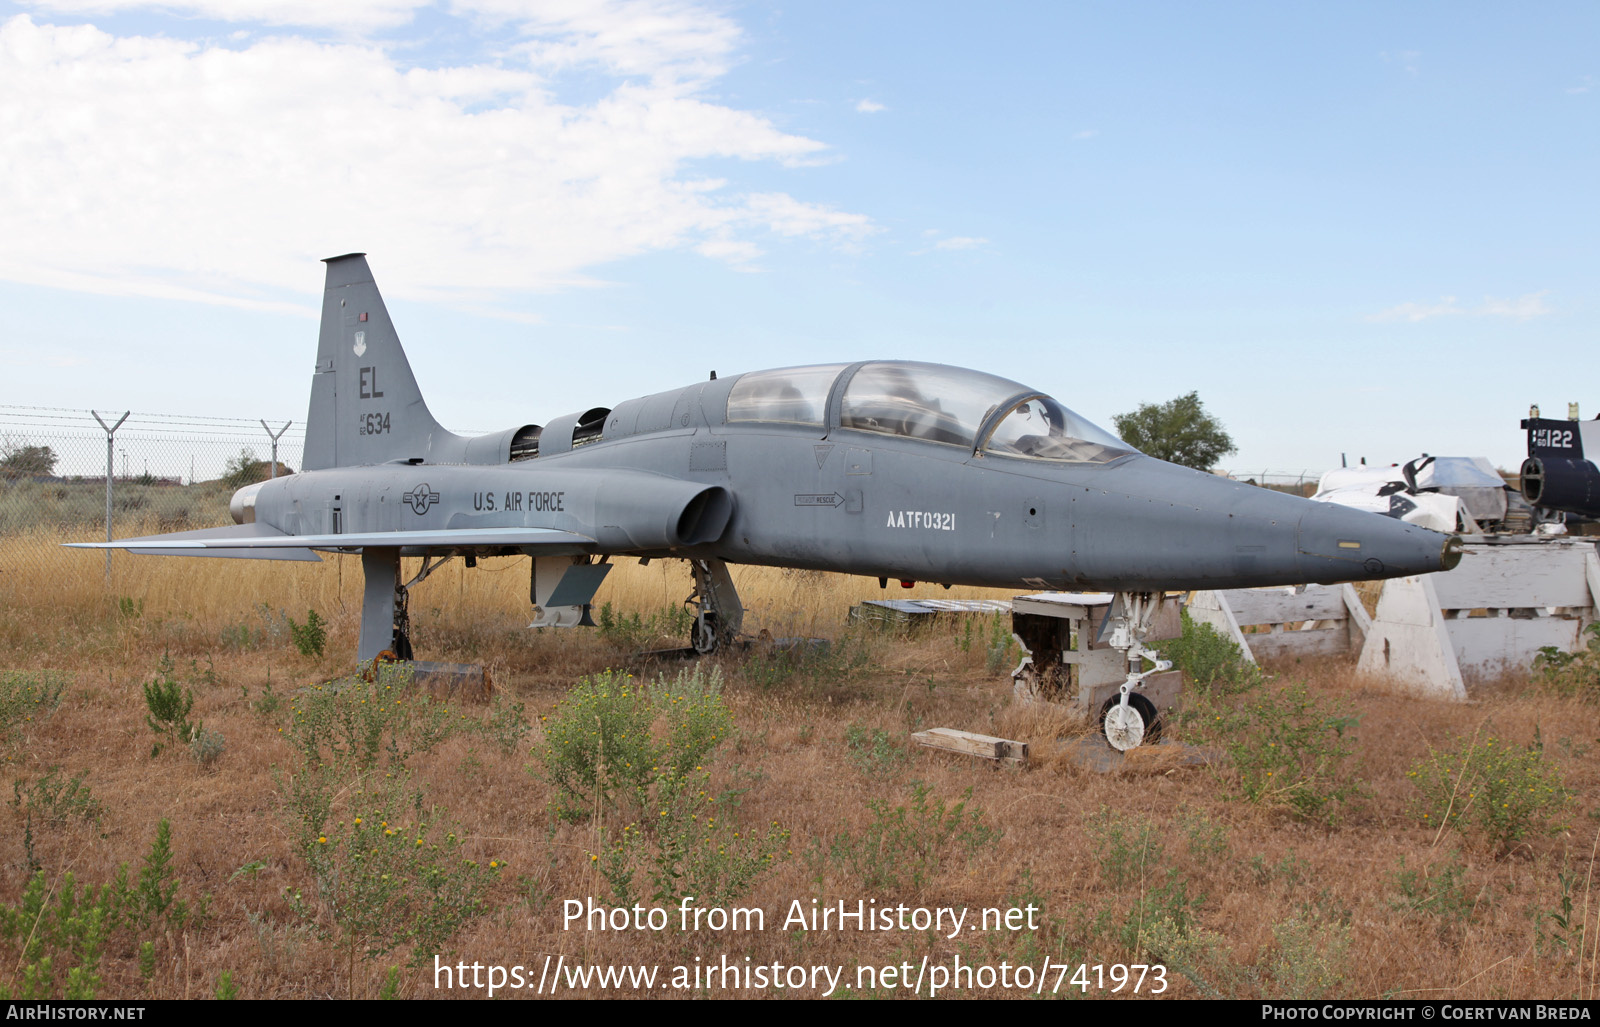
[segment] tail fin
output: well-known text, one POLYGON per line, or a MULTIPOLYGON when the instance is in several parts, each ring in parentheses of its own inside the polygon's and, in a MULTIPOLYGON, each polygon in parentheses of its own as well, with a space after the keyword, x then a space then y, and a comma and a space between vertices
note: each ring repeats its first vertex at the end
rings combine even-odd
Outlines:
POLYGON ((309 470, 417 459, 425 461, 442 451, 456 451, 465 441, 444 430, 429 412, 363 253, 355 253, 326 259, 327 273, 316 366, 312 385, 303 468, 309 470))

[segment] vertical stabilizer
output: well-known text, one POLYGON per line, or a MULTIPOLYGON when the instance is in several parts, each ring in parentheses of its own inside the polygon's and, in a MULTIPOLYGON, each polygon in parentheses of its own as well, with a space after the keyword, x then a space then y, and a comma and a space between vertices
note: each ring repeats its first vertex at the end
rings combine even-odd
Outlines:
POLYGON ((303 464, 305 471, 412 459, 427 460, 441 451, 454 452, 462 442, 441 428, 429 412, 363 253, 355 253, 327 259, 327 274, 317 357, 312 387, 303 464))

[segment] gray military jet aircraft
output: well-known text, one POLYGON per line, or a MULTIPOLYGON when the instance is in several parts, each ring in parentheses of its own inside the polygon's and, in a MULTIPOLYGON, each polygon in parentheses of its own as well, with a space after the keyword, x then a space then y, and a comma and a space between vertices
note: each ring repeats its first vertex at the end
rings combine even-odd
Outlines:
POLYGON ((874 361, 758 370, 468 439, 444 430, 429 413, 363 254, 329 258, 302 473, 244 487, 231 500, 235 526, 80 545, 174 555, 316 560, 315 551, 360 552, 366 578, 358 660, 370 661, 386 650, 411 658, 405 595, 446 558, 530 555, 535 625, 580 625, 613 556, 688 559, 695 578, 694 648, 707 653, 739 634, 743 614, 726 564, 786 566, 918 581, 1037 590, 1094 590, 1118 593, 1101 635, 1129 656, 1129 677, 1104 723, 1119 749, 1138 744, 1154 708, 1134 692, 1147 674, 1169 667, 1141 643, 1165 590, 1340 582, 1449 570, 1459 560, 1458 539, 1379 516, 1244 485, 1147 457, 1033 388, 977 371, 917 362, 874 361), (425 558, 417 577, 400 582, 401 557, 425 558))

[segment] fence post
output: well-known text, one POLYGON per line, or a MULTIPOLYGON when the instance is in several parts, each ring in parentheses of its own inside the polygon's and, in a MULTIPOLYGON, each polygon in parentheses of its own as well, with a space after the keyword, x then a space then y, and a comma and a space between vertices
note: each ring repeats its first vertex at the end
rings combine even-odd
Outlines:
POLYGON ((264 420, 260 418, 260 423, 271 439, 271 465, 269 471, 269 480, 275 479, 278 460, 278 448, 279 440, 292 425, 292 421, 286 423, 280 431, 274 433, 264 420))
MULTIPOLYGON (((131 411, 125 412, 113 425, 108 426, 96 411, 90 410, 107 435, 105 527, 107 543, 112 542, 112 517, 114 461, 114 433, 130 415, 131 411)), ((111 584, 112 570, 112 559, 111 552, 108 548, 105 559, 105 575, 107 586, 111 584)))

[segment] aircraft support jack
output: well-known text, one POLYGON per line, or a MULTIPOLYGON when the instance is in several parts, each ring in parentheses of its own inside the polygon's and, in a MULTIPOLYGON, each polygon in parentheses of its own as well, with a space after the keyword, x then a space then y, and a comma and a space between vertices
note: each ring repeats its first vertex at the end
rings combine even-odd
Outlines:
POLYGON ((1101 713, 1102 729, 1109 744, 1116 750, 1125 751, 1141 745, 1148 733, 1153 740, 1156 715, 1155 705, 1137 691, 1148 677, 1171 669, 1171 662, 1159 659, 1158 653, 1143 644, 1155 617, 1166 599, 1161 592, 1117 592, 1111 610, 1102 626, 1099 639, 1125 655, 1128 671, 1118 696, 1107 702, 1101 713), (1152 665, 1150 670, 1142 669, 1147 659, 1152 665))
POLYGON ((706 655, 716 651, 737 637, 742 627, 743 609, 725 562, 717 558, 689 560, 695 583, 695 591, 685 602, 697 612, 691 631, 691 645, 698 654, 706 655))

